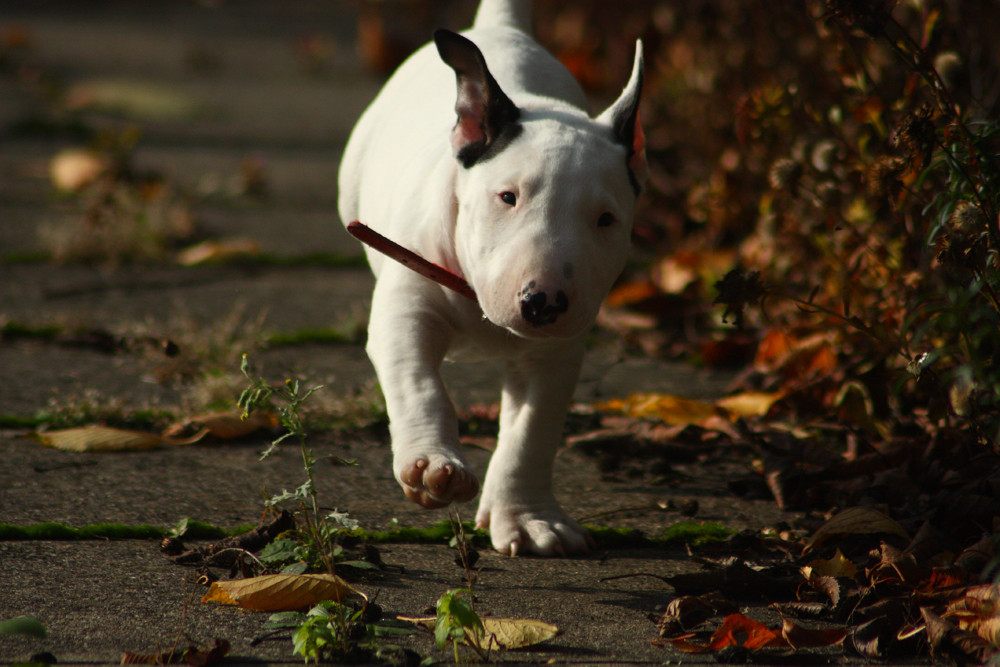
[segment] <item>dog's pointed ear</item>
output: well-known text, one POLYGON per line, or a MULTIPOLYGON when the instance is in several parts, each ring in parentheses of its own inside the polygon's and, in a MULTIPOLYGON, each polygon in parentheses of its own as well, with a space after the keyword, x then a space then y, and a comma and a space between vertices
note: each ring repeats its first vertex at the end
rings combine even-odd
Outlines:
POLYGON ((457 93, 455 108, 458 118, 452 133, 452 143, 456 157, 467 168, 471 166, 511 127, 516 126, 520 111, 501 89, 487 67, 484 57, 478 47, 465 37, 447 30, 437 30, 434 35, 434 40, 442 60, 454 70, 456 75, 457 93))
POLYGON ((639 115, 639 105, 643 81, 643 50, 641 40, 637 40, 633 69, 629 81, 618 99, 598 117, 598 121, 606 123, 612 127, 616 139, 627 148, 627 165, 630 176, 637 191, 641 191, 647 177, 646 142, 639 115))

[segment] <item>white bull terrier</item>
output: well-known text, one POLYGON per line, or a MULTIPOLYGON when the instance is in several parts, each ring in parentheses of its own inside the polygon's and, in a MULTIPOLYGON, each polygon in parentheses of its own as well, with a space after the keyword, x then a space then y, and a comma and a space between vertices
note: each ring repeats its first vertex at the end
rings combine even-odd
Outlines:
POLYGON ((493 547, 505 554, 563 555, 587 550, 592 541, 587 531, 563 511, 552 493, 553 464, 584 353, 584 339, 603 301, 627 261, 635 202, 646 178, 645 141, 637 113, 643 74, 641 42, 637 42, 633 73, 620 98, 595 119, 585 113, 586 96, 568 71, 529 36, 530 3, 524 0, 482 0, 473 27, 462 35, 443 30, 399 68, 358 122, 347 145, 339 173, 339 212, 344 223, 357 220, 468 281, 478 297, 478 304, 366 248, 376 278, 366 346, 387 401, 395 474, 407 497, 429 509, 472 500, 480 490, 479 482, 460 451, 457 417, 439 372, 443 359, 505 358, 498 445, 487 471, 476 518, 477 526, 490 529, 493 547))

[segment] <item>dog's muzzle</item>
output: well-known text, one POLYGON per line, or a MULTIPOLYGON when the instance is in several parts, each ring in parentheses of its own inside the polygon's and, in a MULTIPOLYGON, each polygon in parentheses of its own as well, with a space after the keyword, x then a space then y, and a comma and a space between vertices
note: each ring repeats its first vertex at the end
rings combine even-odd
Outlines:
POLYGON ((538 327, 553 323, 559 315, 567 311, 569 305, 567 297, 563 291, 559 290, 551 301, 545 292, 535 291, 530 283, 521 293, 520 304, 522 317, 533 326, 538 327))

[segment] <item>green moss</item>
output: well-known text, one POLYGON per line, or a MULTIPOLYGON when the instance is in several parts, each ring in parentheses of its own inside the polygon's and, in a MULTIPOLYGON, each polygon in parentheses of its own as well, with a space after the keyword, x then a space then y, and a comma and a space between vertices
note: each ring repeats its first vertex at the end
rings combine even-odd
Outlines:
POLYGON ((6 322, 0 325, 0 339, 9 340, 26 339, 49 340, 53 339, 61 333, 62 329, 57 326, 49 326, 35 327, 15 322, 6 322))
POLYGON ((732 535, 735 531, 720 524, 711 522, 681 522, 667 528, 664 533, 654 540, 659 543, 664 543, 676 541, 682 541, 697 546, 710 542, 723 540, 732 535))
POLYGON ((35 429, 42 425, 44 421, 36 417, 25 417, 13 415, 0 415, 0 428, 7 429, 35 429))
POLYGON ((637 529, 613 528, 598 526, 587 526, 596 543, 603 548, 641 547, 665 546, 677 542, 700 546, 710 542, 723 540, 735 532, 720 524, 709 522, 700 523, 690 522, 682 522, 670 526, 659 536, 649 537, 637 529))
MULTIPOLYGON (((398 527, 388 531, 369 531, 361 530, 353 531, 349 536, 362 540, 375 543, 440 543, 449 541, 455 534, 452 525, 449 521, 444 520, 428 528, 398 527)), ((475 529, 473 522, 464 522, 463 527, 468 541, 475 546, 485 546, 489 545, 488 532, 475 529)))

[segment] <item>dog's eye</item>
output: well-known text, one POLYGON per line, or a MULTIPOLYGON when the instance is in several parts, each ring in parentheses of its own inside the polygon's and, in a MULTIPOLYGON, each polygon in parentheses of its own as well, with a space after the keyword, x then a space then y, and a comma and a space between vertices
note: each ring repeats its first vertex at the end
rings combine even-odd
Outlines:
POLYGON ((598 222, 598 227, 608 227, 612 225, 615 221, 614 215, 609 212, 605 212, 600 215, 598 222))
POLYGON ((506 204, 510 206, 516 206, 516 195, 512 192, 506 191, 499 194, 499 198, 506 204))

